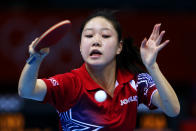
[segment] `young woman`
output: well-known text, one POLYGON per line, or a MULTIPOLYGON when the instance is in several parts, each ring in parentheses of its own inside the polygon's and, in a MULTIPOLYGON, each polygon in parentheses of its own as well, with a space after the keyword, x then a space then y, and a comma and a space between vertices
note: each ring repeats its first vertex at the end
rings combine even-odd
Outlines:
POLYGON ((70 71, 72 72, 57 75, 46 79, 37 79, 39 67, 43 59, 49 52, 48 48, 42 50, 43 56, 33 50, 33 45, 36 41, 35 39, 29 47, 30 54, 36 57, 36 61, 30 64, 26 64, 23 70, 20 78, 18 90, 21 97, 27 98, 51 104, 56 108, 59 115, 60 123, 60 130, 97 130, 116 131, 120 130, 125 131, 130 131, 134 129, 136 122, 137 107, 141 102, 150 108, 150 109, 159 108, 166 114, 171 117, 177 116, 180 111, 180 107, 178 99, 173 89, 161 72, 157 63, 156 60, 158 53, 170 40, 166 40, 165 42, 161 43, 165 30, 159 33, 161 24, 156 24, 151 35, 147 41, 146 37, 142 42, 140 49, 140 55, 128 40, 122 40, 120 25, 111 12, 100 11, 88 17, 82 26, 81 31, 81 36, 80 51, 84 61, 84 63, 80 68, 70 71), (140 67, 144 65, 149 74, 143 72, 140 67))

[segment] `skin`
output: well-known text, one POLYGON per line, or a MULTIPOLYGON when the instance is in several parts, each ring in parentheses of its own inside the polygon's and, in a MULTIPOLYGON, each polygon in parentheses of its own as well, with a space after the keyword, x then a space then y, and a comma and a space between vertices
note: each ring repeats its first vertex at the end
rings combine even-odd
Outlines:
MULTIPOLYGON (((81 39, 80 50, 83 58, 86 63, 86 67, 88 72, 95 82, 97 82, 100 86, 104 88, 107 93, 112 97, 113 97, 114 90, 116 78, 116 55, 120 53, 122 49, 122 42, 118 42, 118 35, 112 24, 109 21, 102 17, 95 17, 86 24, 82 33, 81 39), (90 56, 91 51, 97 49, 103 54, 99 55, 90 56)), ((152 103, 158 107, 169 116, 173 117, 178 115, 180 111, 180 105, 177 97, 173 89, 161 72, 157 63, 156 60, 158 54, 161 49, 166 46, 169 41, 168 40, 162 43, 161 43, 165 30, 159 33, 161 24, 156 24, 151 35, 147 41, 146 37, 142 42, 140 49, 140 52, 143 63, 155 82, 158 90, 152 97, 152 103)), ((37 59, 30 65, 26 64, 22 72, 20 77, 18 91, 20 96, 27 98, 37 100, 42 102, 46 94, 47 89, 45 83, 41 79, 37 79, 37 76, 40 65, 44 58, 49 52, 48 48, 42 50, 42 55, 33 51, 33 46, 37 41, 35 39, 29 47, 29 51, 31 55, 35 55, 37 59)))
POLYGON ((116 55, 120 53, 122 49, 122 45, 123 44, 118 41, 118 35, 112 24, 109 21, 102 17, 96 17, 92 19, 86 24, 82 33, 80 48, 81 53, 83 58, 86 63, 86 68, 90 75, 100 86, 104 88, 107 93, 112 97, 113 97, 114 87, 116 79, 116 55), (96 49, 100 51, 103 54, 97 57, 93 57, 89 55, 91 51, 96 49))
POLYGON ((166 79, 160 70, 158 65, 156 61, 159 51, 163 49, 169 42, 169 40, 167 40, 162 43, 161 43, 163 35, 165 34, 165 31, 161 31, 161 33, 159 33, 161 24, 156 24, 151 35, 147 41, 146 37, 142 42, 140 49, 140 52, 142 60, 146 68, 152 77, 152 78, 155 82, 156 86, 158 90, 152 97, 152 103, 161 109, 166 114, 171 117, 177 116, 180 112, 180 105, 177 97, 175 92, 172 87, 166 79))

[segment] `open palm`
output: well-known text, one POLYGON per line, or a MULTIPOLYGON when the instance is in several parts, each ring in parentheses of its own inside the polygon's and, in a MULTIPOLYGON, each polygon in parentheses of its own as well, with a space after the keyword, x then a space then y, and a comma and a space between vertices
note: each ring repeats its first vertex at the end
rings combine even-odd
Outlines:
POLYGON ((156 63, 156 59, 159 51, 164 47, 165 47, 168 42, 169 44, 169 40, 167 40, 162 43, 161 43, 163 35, 164 35, 165 31, 162 31, 160 34, 159 32, 161 24, 156 24, 154 27, 153 31, 151 35, 147 41, 146 37, 142 42, 140 49, 140 51, 141 57, 143 62, 146 67, 151 67, 156 63))

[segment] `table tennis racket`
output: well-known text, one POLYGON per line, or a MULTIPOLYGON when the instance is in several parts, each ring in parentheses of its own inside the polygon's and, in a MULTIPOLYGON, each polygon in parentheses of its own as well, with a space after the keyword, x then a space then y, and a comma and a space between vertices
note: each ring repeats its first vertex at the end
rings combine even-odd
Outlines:
MULTIPOLYGON (((40 36, 34 46, 34 51, 39 53, 41 54, 40 50, 44 48, 45 48, 49 47, 58 43, 58 41, 62 39, 64 35, 68 32, 71 26, 71 22, 69 20, 65 20, 63 21, 62 21, 56 24, 51 27, 40 36)), ((32 63, 35 59, 36 58, 32 55, 27 61, 28 64, 32 63)))

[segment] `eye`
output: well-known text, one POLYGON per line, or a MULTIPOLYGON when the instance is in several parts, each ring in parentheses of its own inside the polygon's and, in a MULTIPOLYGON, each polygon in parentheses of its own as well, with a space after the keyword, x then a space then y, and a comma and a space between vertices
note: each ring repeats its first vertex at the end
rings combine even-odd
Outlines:
POLYGON ((109 35, 102 35, 103 38, 109 38, 111 36, 109 35))
POLYGON ((85 37, 89 38, 93 37, 93 35, 85 35, 85 37))

